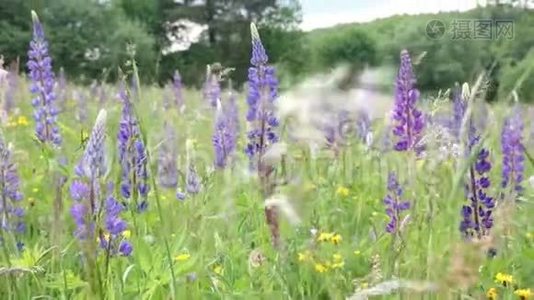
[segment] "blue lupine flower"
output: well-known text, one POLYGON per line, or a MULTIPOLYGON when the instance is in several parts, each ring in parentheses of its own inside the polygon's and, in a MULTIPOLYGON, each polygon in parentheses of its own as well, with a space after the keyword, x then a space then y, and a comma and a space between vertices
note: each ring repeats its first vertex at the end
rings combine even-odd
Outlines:
POLYGON ((511 187, 516 192, 520 193, 523 189, 522 184, 525 169, 524 162, 525 158, 523 142, 523 130, 524 126, 517 106, 512 113, 512 115, 506 119, 502 130, 501 141, 503 156, 502 183, 503 188, 511 187))
POLYGON ((278 142, 279 138, 276 129, 279 125, 279 121, 275 113, 274 108, 278 94, 278 80, 276 76, 274 67, 267 64, 268 58, 260 39, 259 34, 254 24, 251 24, 252 48, 251 66, 248 72, 248 92, 247 103, 249 107, 247 115, 247 121, 251 124, 251 128, 247 135, 249 140, 248 144, 245 151, 251 161, 252 167, 258 167, 257 163, 271 144, 278 142))
POLYGON ((478 152, 476 161, 474 165, 469 168, 469 178, 470 182, 467 187, 468 193, 469 205, 462 206, 462 221, 460 225, 460 230, 466 239, 479 238, 488 234, 493 224, 492 211, 495 205, 494 199, 486 193, 490 185, 490 180, 487 173, 491 170, 491 164, 488 159, 489 155, 489 150, 482 149, 478 152))
POLYGON ((173 76, 172 87, 174 98, 174 100, 176 107, 181 108, 185 105, 182 91, 183 87, 181 78, 180 73, 176 69, 173 76))
POLYGON ((423 145, 420 144, 424 127, 424 117, 420 110, 417 109, 416 104, 419 98, 419 92, 415 86, 416 79, 414 74, 410 57, 408 51, 404 50, 401 53, 401 63, 396 81, 395 98, 393 113, 393 120, 395 123, 393 130, 394 135, 398 138, 397 142, 394 147, 396 151, 413 151, 419 154, 423 149, 423 145))
POLYGON ((2 137, 0 135, 0 182, 2 197, 4 201, 0 201, 0 230, 14 235, 16 243, 23 245, 19 250, 24 247, 19 235, 25 232, 26 227, 24 221, 25 212, 21 204, 24 195, 20 192, 20 181, 16 165, 12 161, 11 150, 5 143, 2 137))
POLYGON ((36 122, 36 137, 42 143, 51 143, 56 146, 60 145, 62 140, 57 123, 57 118, 58 110, 55 105, 56 95, 54 91, 55 81, 55 77, 52 68, 52 61, 48 52, 48 43, 45 37, 42 25, 34 11, 32 11, 33 27, 33 36, 28 53, 29 60, 28 65, 30 72, 31 85, 30 92, 36 96, 32 101, 34 109, 34 118, 36 122))
POLYGON ((127 199, 140 197, 142 202, 145 200, 149 190, 148 179, 147 154, 145 145, 142 139, 137 118, 133 111, 132 104, 126 91, 123 84, 118 94, 123 106, 119 127, 118 140, 119 160, 121 167, 121 171, 122 177, 120 189, 122 196, 127 199))
POLYGON ((165 139, 161 144, 158 154, 158 166, 157 170, 159 183, 162 187, 171 189, 172 188, 176 188, 178 183, 178 177, 177 158, 178 154, 176 150, 176 135, 173 127, 166 122, 164 125, 164 132, 165 130, 164 139, 165 139))
POLYGON ((386 206, 386 212, 390 219, 389 223, 386 226, 386 231, 392 234, 396 234, 400 231, 399 224, 401 220, 401 216, 402 212, 410 208, 410 204, 408 201, 402 200, 403 191, 402 188, 398 182, 396 175, 391 171, 388 176, 388 181, 387 188, 389 193, 386 196, 383 201, 386 206))
POLYGON ((216 168, 221 169, 226 167, 236 147, 237 133, 233 130, 236 130, 236 125, 232 115, 228 114, 233 111, 224 111, 222 107, 220 101, 218 101, 217 109, 215 115, 215 126, 212 140, 215 156, 214 164, 216 168))

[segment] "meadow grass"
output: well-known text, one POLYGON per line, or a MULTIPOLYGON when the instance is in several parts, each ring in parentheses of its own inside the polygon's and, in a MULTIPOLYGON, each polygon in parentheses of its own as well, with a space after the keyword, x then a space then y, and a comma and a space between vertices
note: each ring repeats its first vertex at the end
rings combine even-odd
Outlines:
MULTIPOLYGON (((99 109, 103 107, 108 111, 107 143, 109 156, 114 159, 108 179, 117 182, 120 176, 116 155, 116 137, 121 106, 114 96, 115 87, 105 103, 99 104, 96 99, 87 98, 88 119, 84 122, 76 121, 76 102, 69 97, 58 119, 64 140, 60 153, 68 163, 61 165, 35 141, 28 84, 22 79, 16 98, 19 111, 9 116, 10 120, 2 130, 6 141, 13 144, 14 156, 21 178, 27 227, 24 237, 25 251, 19 252, 6 245, 0 269, 0 293, 2 299, 282 299, 342 299, 388 280, 416 280, 416 287, 384 293, 385 299, 482 299, 491 288, 496 288, 500 299, 514 299, 513 289, 534 287, 534 226, 532 222, 532 188, 528 186, 521 202, 514 205, 514 211, 496 211, 496 225, 490 239, 476 242, 465 242, 458 229, 461 218, 460 209, 466 201, 461 180, 463 170, 453 158, 438 160, 430 156, 415 162, 412 169, 405 153, 378 150, 351 139, 335 157, 328 148, 313 155, 301 144, 289 142, 283 165, 286 182, 277 187, 277 193, 287 196, 288 205, 299 217, 282 215, 282 250, 273 249, 264 215, 264 200, 257 179, 249 174, 247 158, 242 150, 245 146, 244 117, 234 166, 225 170, 214 170, 211 139, 214 111, 204 105, 198 91, 187 90, 184 97, 187 107, 183 114, 176 108, 162 109, 163 89, 143 86, 134 102, 149 148, 151 176, 155 177, 157 151, 165 137, 164 122, 170 123, 177 132, 180 171, 185 172, 185 140, 194 140, 196 166, 202 179, 202 191, 181 201, 176 199, 175 191, 153 185, 148 197, 149 209, 143 214, 125 214, 134 251, 130 257, 106 257, 103 251, 98 252, 95 272, 89 272, 78 241, 73 235, 74 225, 69 212, 72 203, 68 191, 75 165, 83 153, 82 132, 89 133, 99 109), (388 171, 396 171, 405 190, 404 197, 414 204, 399 236, 389 234, 384 230, 388 220, 383 202, 388 171), (67 177, 68 182, 61 189, 61 205, 57 205, 58 190, 53 177, 55 171, 67 177), (494 281, 498 272, 513 275, 513 285, 506 287, 494 281), (486 255, 490 248, 497 250, 494 258, 486 255), (432 283, 432 290, 425 290, 425 283, 432 283)), ((500 179, 500 156, 499 133, 507 108, 502 105, 491 106, 494 122, 489 122, 484 142, 491 150, 493 193, 497 198, 500 179)), ((384 128, 383 120, 375 120, 373 127, 377 137, 384 128)), ((239 95, 240 108, 244 113, 244 95, 239 95)), ((180 186, 184 186, 184 176, 180 176, 180 186)), ((529 164, 526 174, 533 170, 529 164)))

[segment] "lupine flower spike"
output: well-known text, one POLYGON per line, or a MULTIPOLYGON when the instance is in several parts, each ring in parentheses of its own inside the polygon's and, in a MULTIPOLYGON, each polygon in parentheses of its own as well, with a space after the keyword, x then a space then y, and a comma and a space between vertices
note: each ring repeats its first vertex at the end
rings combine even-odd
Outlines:
MULTIPOLYGON (((4 232, 4 233, 13 234, 18 250, 22 251, 24 247, 24 243, 20 240, 20 235, 24 233, 26 228, 24 221, 25 210, 21 204, 24 195, 20 192, 20 181, 16 166, 12 160, 10 147, 6 145, 1 134, 0 136, 0 185, 2 188, 2 198, 0 202, 0 230, 4 232)), ((0 240, 0 247, 5 241, 0 240)), ((3 234, 4 240, 7 235, 3 234)))
POLYGON ((165 121, 164 128, 164 140, 161 145, 158 154, 158 177, 159 183, 162 187, 166 188, 173 189, 177 187, 178 180, 178 176, 177 159, 178 154, 176 150, 176 134, 174 128, 165 121))
POLYGON ((176 69, 173 76, 172 87, 175 105, 182 113, 185 106, 185 104, 183 96, 183 89, 181 77, 179 72, 176 69))
POLYGON ((105 154, 105 127, 107 114, 105 110, 101 110, 98 115, 85 151, 75 169, 77 177, 72 183, 70 189, 70 193, 74 203, 71 209, 71 214, 77 227, 75 234, 76 237, 83 240, 94 236, 95 221, 102 205, 101 194, 101 179, 108 174, 107 161, 105 154))
POLYGON ((36 13, 32 10, 33 28, 33 36, 28 53, 29 60, 28 65, 30 72, 31 86, 30 90, 36 97, 31 101, 34 108, 34 116, 36 124, 35 130, 37 139, 42 143, 50 143, 56 146, 60 146, 62 140, 57 123, 58 110, 55 103, 56 99, 56 95, 54 91, 55 81, 55 77, 52 68, 52 61, 48 52, 48 43, 45 37, 43 28, 36 13))
POLYGON ((523 142, 523 131, 524 125, 520 113, 519 108, 515 107, 511 115, 506 119, 502 130, 501 141, 501 145, 503 154, 502 185, 503 188, 509 188, 514 193, 521 193, 523 189, 522 184, 525 166, 524 165, 525 158, 523 142))
POLYGON ((217 72, 213 70, 213 66, 208 65, 206 68, 206 80, 203 87, 203 97, 205 102, 209 103, 210 106, 214 108, 216 107, 217 103, 220 99, 221 93, 221 89, 217 72))
POLYGON ((194 160, 194 144, 193 140, 187 140, 186 143, 187 166, 186 177, 186 192, 189 194, 198 194, 202 187, 201 180, 196 171, 194 160))
POLYGON ((145 145, 142 139, 138 121, 133 109, 129 96, 123 83, 119 93, 119 98, 123 105, 118 135, 118 144, 119 160, 121 167, 121 172, 122 176, 120 188, 122 196, 127 200, 133 199, 138 211, 143 212, 147 207, 146 198, 149 190, 148 177, 147 154, 145 145))
MULTIPOLYGON (((267 198, 272 194, 272 174, 274 169, 270 165, 266 165, 263 161, 263 156, 271 145, 278 142, 279 138, 276 130, 279 125, 279 121, 275 113, 275 106, 278 95, 278 81, 276 76, 274 67, 267 64, 268 58, 265 50, 261 42, 256 26, 252 22, 251 26, 252 48, 251 66, 248 71, 248 94, 247 101, 248 107, 247 120, 250 126, 250 130, 248 133, 248 144, 245 151, 250 160, 251 168, 257 170, 261 185, 264 197, 267 198)), ((266 221, 270 228, 273 246, 278 247, 280 237, 279 228, 278 213, 275 207, 265 207, 266 221)))
POLYGON ((388 183, 387 185, 388 193, 383 201, 386 207, 386 212, 390 219, 389 223, 386 226, 386 232, 396 235, 400 232, 400 227, 402 212, 407 210, 410 208, 410 204, 408 201, 402 200, 403 192, 402 188, 398 181, 395 173, 391 172, 388 176, 388 183))
POLYGON ((395 124, 393 131, 394 135, 397 136, 397 141, 394 147, 396 151, 413 151, 417 153, 421 153, 424 147, 420 142, 422 137, 424 126, 424 117, 420 110, 417 109, 416 105, 420 95, 418 90, 415 86, 416 81, 412 66, 411 60, 407 50, 403 50, 400 55, 401 63, 396 81, 395 96, 395 101, 393 111, 393 120, 395 124))
POLYGON ((212 140, 215 156, 214 164, 217 169, 224 169, 231 158, 236 146, 236 135, 235 120, 232 119, 233 115, 228 114, 232 111, 224 111, 220 101, 218 101, 215 116, 215 126, 212 140))

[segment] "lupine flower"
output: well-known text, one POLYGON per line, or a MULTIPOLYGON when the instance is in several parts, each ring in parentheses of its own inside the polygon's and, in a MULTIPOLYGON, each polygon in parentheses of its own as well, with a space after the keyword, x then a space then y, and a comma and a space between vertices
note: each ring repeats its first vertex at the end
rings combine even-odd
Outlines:
POLYGON ((393 119, 395 123, 393 130, 394 135, 398 138, 394 148, 398 151, 414 151, 419 154, 424 148, 420 143, 424 127, 424 118, 422 113, 417 109, 416 104, 420 94, 415 85, 416 79, 413 71, 410 57, 408 51, 404 50, 400 54, 401 59, 401 63, 396 81, 395 98, 393 113, 393 119))
POLYGON ((107 160, 105 156, 105 136, 106 110, 101 110, 98 115, 85 151, 82 157, 76 167, 75 172, 78 178, 72 182, 70 189, 71 198, 75 201, 71 209, 71 214, 77 227, 75 234, 76 237, 83 240, 94 236, 95 221, 100 210, 101 204, 100 180, 107 174, 107 160))
POLYGON ((174 73, 173 77, 172 86, 173 93, 175 105, 180 109, 185 105, 182 90, 183 88, 180 74, 177 69, 174 73))
POLYGON ((20 182, 18 172, 16 166, 12 161, 11 150, 5 143, 2 137, 0 135, 0 185, 2 188, 2 201, 0 201, 0 229, 6 233, 12 233, 14 236, 16 241, 16 245, 19 250, 23 250, 24 245, 20 239, 19 235, 25 232, 26 227, 24 221, 25 210, 21 204, 24 195, 20 192, 20 182))
POLYGON ((17 75, 16 70, 9 70, 9 71, 6 76, 8 77, 6 78, 7 88, 5 89, 4 98, 4 105, 3 109, 4 109, 6 113, 10 114, 11 110, 14 108, 15 104, 15 95, 17 91, 19 80, 18 73, 17 75))
POLYGON ((230 158, 234 151, 236 146, 236 132, 234 132, 236 124, 234 124, 235 120, 232 120, 232 116, 228 114, 228 112, 223 111, 220 101, 218 101, 217 108, 215 115, 215 125, 214 132, 212 138, 213 148, 214 146, 215 159, 214 164, 216 168, 222 169, 226 167, 230 158))
POLYGON ((200 179, 193 164, 191 162, 188 167, 186 174, 186 190, 188 194, 198 194, 200 191, 202 186, 201 183, 200 179))
POLYGON ((207 65, 206 80, 203 86, 203 97, 205 102, 209 103, 210 106, 215 108, 217 105, 217 101, 221 100, 220 99, 221 93, 221 88, 219 83, 219 79, 217 73, 213 71, 211 66, 207 65))
POLYGON ((158 161, 158 180, 160 185, 166 188, 177 188, 178 178, 177 157, 178 153, 176 151, 176 135, 174 130, 172 126, 167 123, 164 124, 165 134, 165 139, 161 146, 159 150, 158 161))
POLYGON ((391 172, 388 176, 388 181, 387 188, 389 193, 386 196, 383 201, 386 207, 386 212, 390 219, 389 223, 386 226, 386 232, 393 234, 397 234, 400 229, 399 222, 401 222, 401 216, 402 212, 407 210, 410 208, 410 204, 408 201, 402 200, 403 191, 396 177, 395 173, 391 172))
POLYGON ((119 126, 118 140, 119 160, 121 167, 121 172, 122 176, 120 189, 123 197, 128 200, 132 198, 136 200, 137 210, 142 211, 147 207, 146 198, 149 190, 148 181, 147 156, 146 148, 142 139, 137 118, 133 111, 132 104, 126 91, 123 86, 119 93, 119 97, 122 102, 123 106, 121 118, 119 126), (140 196, 141 202, 137 201, 140 196))
POLYGON ((230 124, 232 132, 236 135, 236 140, 240 130, 240 125, 239 118, 240 120, 239 110, 236 99, 236 94, 234 91, 230 90, 228 93, 228 100, 227 104, 223 107, 225 114, 229 119, 230 124))
POLYGON ((55 105, 56 95, 54 92, 55 78, 52 68, 52 61, 48 52, 48 43, 45 37, 42 25, 34 11, 32 11, 33 27, 33 38, 30 44, 28 67, 30 71, 31 86, 30 90, 36 97, 31 101, 35 111, 34 116, 36 123, 36 136, 39 141, 43 143, 51 143, 56 146, 61 145, 61 136, 56 122, 58 111, 55 105))
POLYGON ((516 192, 520 193, 522 190, 522 184, 524 173, 524 163, 525 157, 524 157, 523 134, 522 135, 523 127, 523 122, 518 108, 515 108, 511 116, 506 119, 502 130, 501 141, 503 156, 502 183, 503 188, 511 187, 516 192))
POLYGON ((107 198, 104 207, 104 230, 99 234, 100 246, 103 249, 107 251, 112 255, 114 255, 118 253, 124 256, 129 256, 133 249, 130 243, 123 234, 127 231, 127 224, 124 220, 120 218, 120 214, 123 212, 124 208, 110 193, 107 198))
POLYGON ((365 110, 361 110, 357 112, 356 121, 356 132, 355 132, 358 139, 363 143, 369 146, 372 141, 372 135, 371 120, 369 115, 367 111, 365 110))
MULTIPOLYGON (((262 44, 257 30, 254 24, 251 24, 252 46, 252 51, 251 66, 248 71, 248 92, 247 103, 249 107, 247 115, 247 120, 251 126, 248 136, 249 142, 245 151, 251 161, 255 159, 259 162, 270 144, 277 143, 279 138, 276 129, 279 125, 279 121, 274 111, 274 107, 278 94, 278 81, 276 76, 274 67, 267 64, 268 60, 265 50, 262 44)), ((252 163, 253 167, 257 163, 252 163)))
POLYGON ((469 168, 469 173, 468 195, 469 205, 462 206, 462 221, 460 225, 460 230, 466 239, 479 238, 488 234, 493 225, 492 211, 495 205, 494 199, 486 193, 491 183, 488 174, 491 169, 491 164, 488 159, 489 157, 489 151, 483 148, 478 152, 475 164, 469 168))
POLYGON ((453 114, 451 122, 451 130, 454 136, 460 140, 461 128, 467 107, 467 103, 462 94, 462 90, 458 87, 456 87, 453 93, 453 114))

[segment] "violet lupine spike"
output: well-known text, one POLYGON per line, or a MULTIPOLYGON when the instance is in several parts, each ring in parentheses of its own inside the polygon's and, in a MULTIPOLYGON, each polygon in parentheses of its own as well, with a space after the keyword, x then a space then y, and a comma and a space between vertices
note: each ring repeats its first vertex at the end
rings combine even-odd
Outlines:
POLYGON ((511 116, 506 119, 502 131, 501 140, 501 144, 503 155, 502 182, 502 187, 506 188, 510 187, 514 192, 519 193, 523 190, 522 183, 524 176, 524 164, 525 158, 523 140, 523 132, 524 126, 518 106, 513 111, 511 116))
POLYGON ((157 170, 158 174, 158 180, 160 185, 165 188, 176 188, 178 183, 178 177, 177 158, 178 154, 176 150, 176 134, 172 126, 165 122, 164 127, 165 134, 164 137, 165 139, 162 143, 158 153, 158 166, 157 170))
POLYGON ((106 129, 107 111, 101 109, 97 117, 87 144, 87 146, 83 156, 76 168, 76 174, 81 177, 84 176, 88 178, 99 178, 104 177, 108 172, 107 167, 107 163, 105 144, 105 133, 106 129))
POLYGON ((94 236, 95 222, 99 211, 101 207, 101 195, 100 191, 101 179, 107 175, 107 160, 105 154, 105 140, 106 120, 107 114, 105 110, 101 110, 98 115, 85 151, 82 157, 76 167, 75 172, 78 178, 73 181, 70 188, 70 196, 75 201, 71 209, 71 214, 77 227, 74 234, 77 238, 82 240, 90 238, 94 236))
POLYGON ((84 124, 87 120, 87 98, 82 91, 76 90, 78 91, 74 91, 73 96, 73 97, 76 102, 76 120, 84 124))
POLYGON ((371 120, 369 114, 366 110, 361 110, 357 112, 356 121, 356 134, 358 139, 365 144, 367 144, 370 138, 369 136, 372 135, 371 126, 371 120))
POLYGON ((480 238, 489 234, 489 232, 493 225, 493 221, 492 212, 495 205, 494 199, 486 193, 491 183, 488 174, 492 167, 489 161, 489 151, 483 148, 478 152, 475 163, 469 169, 469 183, 467 187, 469 204, 462 207, 462 220, 460 224, 460 230, 466 239, 480 238))
POLYGON ((221 91, 220 83, 219 82, 218 75, 214 72, 208 64, 206 75, 206 80, 203 86, 203 93, 204 101, 208 103, 211 107, 215 108, 217 105, 217 101, 220 101, 221 91))
POLYGON ((245 152, 251 161, 253 167, 258 168, 261 158, 271 144, 277 143, 279 139, 276 129, 279 125, 279 121, 274 110, 278 94, 278 81, 274 67, 267 65, 268 59, 257 30, 254 24, 251 25, 252 45, 252 51, 251 66, 248 71, 248 92, 247 103, 249 107, 247 115, 247 120, 251 125, 251 129, 247 135, 249 140, 245 152))
POLYGON ((227 105, 223 106, 223 109, 230 120, 231 128, 232 126, 232 131, 235 135, 236 137, 236 141, 240 130, 240 117, 239 110, 236 97, 236 93, 233 91, 229 91, 228 94, 228 100, 227 105))
POLYGON ((25 211, 21 202, 23 199, 23 195, 20 190, 20 181, 16 165, 12 162, 11 149, 5 143, 2 137, 0 135, 0 183, 2 199, 0 199, 0 229, 6 233, 13 234, 18 250, 23 251, 24 243, 20 240, 20 235, 24 233, 26 229, 26 226, 24 220, 25 211))
POLYGON ((393 128, 393 134, 398 137, 394 149, 398 151, 413 151, 419 154, 424 148, 420 143, 422 137, 424 126, 424 117, 420 110, 417 109, 416 105, 420 95, 415 85, 416 80, 414 74, 410 57, 407 50, 403 50, 400 55, 401 59, 401 63, 396 81, 395 96, 395 101, 393 111, 393 120, 395 124, 393 128))
POLYGON ((124 234, 128 227, 127 223, 120 216, 124 209, 123 205, 121 204, 113 197, 111 187, 104 205, 104 223, 103 230, 99 235, 100 247, 106 251, 112 256, 118 254, 125 256, 131 255, 133 248, 131 244, 124 236, 124 234))
POLYGON ((227 111, 223 111, 220 101, 218 101, 217 108, 215 115, 215 121, 214 132, 212 138, 212 142, 214 149, 215 157, 214 164, 217 169, 224 169, 228 164, 236 147, 236 137, 234 120, 232 120, 232 116, 227 111))
POLYGON ((42 143, 50 143, 56 146, 60 146, 62 141, 57 122, 58 110, 55 105, 56 99, 56 95, 54 91, 55 81, 55 77, 52 68, 52 61, 49 55, 48 47, 48 43, 45 37, 42 25, 34 11, 32 11, 33 27, 33 36, 28 53, 29 60, 28 65, 30 72, 31 85, 30 92, 36 96, 32 101, 34 109, 34 118, 36 122, 36 137, 42 143))
POLYGON ((383 201, 386 207, 386 212, 390 219, 390 220, 386 226, 386 230, 388 233, 395 234, 399 233, 400 228, 399 224, 402 220, 401 221, 402 212, 407 210, 410 208, 410 204, 408 201, 402 200, 403 191, 400 185, 394 172, 390 172, 388 176, 388 183, 387 185, 388 193, 383 201))
POLYGON ((6 76, 6 79, 7 87, 5 91, 4 98, 5 102, 4 103, 4 109, 6 113, 10 114, 12 110, 15 106, 15 95, 17 91, 19 83, 19 77, 15 70, 9 70, 6 76))
POLYGON ((119 161, 121 166, 121 183, 120 188, 122 196, 128 200, 132 198, 136 200, 137 210, 142 213, 147 207, 146 198, 149 190, 148 179, 147 153, 144 143, 142 139, 138 121, 133 111, 133 107, 127 92, 124 88, 123 83, 119 93, 119 97, 123 105, 121 117, 119 125, 118 140, 119 161))
POLYGON ((461 88, 457 86, 453 93, 453 114, 451 123, 451 130, 454 136, 458 139, 460 139, 461 129, 463 121, 467 107, 467 103, 462 94, 461 88))

